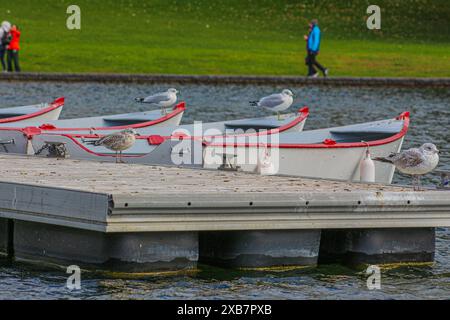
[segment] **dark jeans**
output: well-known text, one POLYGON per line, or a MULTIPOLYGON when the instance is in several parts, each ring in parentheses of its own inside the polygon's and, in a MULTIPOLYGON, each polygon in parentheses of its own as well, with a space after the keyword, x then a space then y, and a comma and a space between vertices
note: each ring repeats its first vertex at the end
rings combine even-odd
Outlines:
POLYGON ((19 51, 17 50, 7 50, 7 59, 8 71, 11 72, 13 71, 13 62, 14 64, 14 69, 16 72, 20 72, 19 59, 19 51))
POLYGON ((4 47, 0 47, 0 60, 3 72, 4 71, 6 70, 5 56, 6 50, 4 47))
POLYGON ((309 51, 307 56, 306 60, 308 67, 308 76, 311 76, 317 73, 317 70, 314 68, 316 67, 323 73, 325 73, 326 68, 321 65, 316 59, 317 53, 316 53, 309 51))

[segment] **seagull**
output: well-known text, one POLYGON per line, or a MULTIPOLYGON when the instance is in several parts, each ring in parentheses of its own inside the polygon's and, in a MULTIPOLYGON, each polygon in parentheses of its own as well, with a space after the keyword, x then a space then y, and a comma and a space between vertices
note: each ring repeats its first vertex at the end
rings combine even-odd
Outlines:
POLYGON ((417 190, 420 191, 420 176, 428 173, 435 169, 439 162, 439 151, 435 145, 431 143, 425 143, 419 148, 412 148, 399 153, 393 153, 386 157, 378 157, 373 160, 392 164, 401 172, 413 176, 413 180, 414 190, 416 190, 415 181, 417 182, 417 190))
POLYGON ((265 108, 273 112, 277 112, 278 120, 280 120, 280 111, 283 111, 287 109, 292 105, 293 101, 293 97, 294 95, 291 90, 285 89, 281 93, 277 94, 273 94, 269 96, 261 98, 259 101, 252 101, 249 103, 253 106, 256 106, 265 108))
POLYGON ((135 101, 142 103, 147 103, 155 105, 162 108, 162 112, 165 116, 166 112, 165 108, 173 106, 176 103, 177 99, 177 93, 179 93, 176 89, 172 88, 170 88, 165 92, 157 93, 153 95, 149 96, 145 98, 136 98, 135 101))
POLYGON ((136 136, 139 136, 135 129, 130 128, 122 131, 110 134, 105 136, 98 140, 90 141, 85 142, 90 145, 99 146, 103 146, 108 149, 116 152, 116 163, 123 163, 122 158, 122 151, 126 150, 132 147, 136 140, 136 136))

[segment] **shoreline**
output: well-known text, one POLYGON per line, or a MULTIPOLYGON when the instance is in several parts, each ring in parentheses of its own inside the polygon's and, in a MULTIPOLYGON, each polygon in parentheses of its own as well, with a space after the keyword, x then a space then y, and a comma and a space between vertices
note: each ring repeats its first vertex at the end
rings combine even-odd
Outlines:
POLYGON ((293 85, 340 86, 379 86, 408 87, 450 87, 450 77, 444 78, 392 78, 370 77, 340 77, 318 78, 309 78, 302 76, 239 76, 217 75, 174 75, 152 74, 128 74, 106 73, 6 73, 0 75, 0 81, 51 82, 92 82, 115 83, 166 83, 189 84, 226 85, 230 84, 243 85, 293 85))

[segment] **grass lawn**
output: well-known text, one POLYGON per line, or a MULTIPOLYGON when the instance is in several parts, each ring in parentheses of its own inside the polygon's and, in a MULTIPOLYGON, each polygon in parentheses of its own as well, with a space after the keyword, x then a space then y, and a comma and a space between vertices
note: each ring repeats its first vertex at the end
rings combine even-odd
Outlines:
POLYGON ((22 30, 22 44, 21 59, 23 71, 64 72, 109 72, 132 73, 199 74, 272 75, 303 75, 307 71, 304 64, 305 44, 303 38, 308 20, 313 17, 318 17, 323 33, 323 40, 319 61, 329 67, 333 76, 385 76, 450 77, 450 5, 447 0, 380 0, 376 2, 382 9, 382 31, 367 30, 365 21, 368 2, 361 0, 350 1, 228 0, 104 0, 100 1, 84 0, 71 1, 61 0, 16 0, 0 2, 0 20, 9 20, 18 24, 22 30), (81 7, 82 29, 73 31, 66 29, 66 6, 75 3, 81 7))

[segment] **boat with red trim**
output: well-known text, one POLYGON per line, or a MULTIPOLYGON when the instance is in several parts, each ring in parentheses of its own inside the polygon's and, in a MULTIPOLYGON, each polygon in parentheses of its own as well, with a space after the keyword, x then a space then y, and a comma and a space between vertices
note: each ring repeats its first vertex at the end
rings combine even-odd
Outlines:
MULTIPOLYGON (((132 148, 123 152, 123 158, 129 162, 138 163, 173 164, 171 153, 177 154, 180 145, 180 141, 185 140, 187 144, 196 144, 195 150, 200 150, 200 155, 196 157, 196 164, 202 165, 201 154, 203 139, 216 136, 231 135, 261 137, 266 135, 277 134, 281 132, 302 132, 310 110, 305 106, 293 114, 284 115, 280 121, 276 116, 250 119, 245 119, 217 122, 182 125, 175 127, 162 127, 154 130, 146 129, 135 129, 140 135, 132 148), (165 146, 160 147, 161 143, 165 146)), ((34 150, 40 154, 48 155, 51 151, 43 149, 50 144, 63 144, 72 158, 114 161, 115 154, 103 147, 91 145, 87 142, 103 137, 110 130, 104 130, 93 133, 58 133, 41 131, 35 134, 31 138, 34 150)), ((190 153, 194 148, 188 147, 189 151, 184 151, 184 155, 195 155, 190 153)))
MULTIPOLYGON (((211 140, 204 142, 204 168, 220 168, 226 166, 239 169, 248 172, 257 172, 262 162, 271 163, 273 174, 355 181, 360 181, 360 164, 365 155, 368 147, 373 157, 390 155, 388 154, 400 151, 410 123, 410 112, 404 112, 396 118, 346 126, 306 131, 299 133, 283 133, 269 136, 266 141, 256 141, 239 137, 215 137, 211 140)), ((375 182, 388 184, 392 182, 395 167, 375 163, 375 182)))
POLYGON ((61 97, 50 103, 43 103, 34 105, 22 106, 18 107, 0 108, 0 126, 8 124, 12 124, 15 126, 26 126, 22 124, 32 122, 41 124, 46 121, 58 120, 64 105, 65 100, 64 97, 61 97))
POLYGON ((32 149, 30 149, 30 140, 33 135, 44 133, 64 133, 79 132, 88 134, 97 130, 111 132, 122 130, 126 128, 137 128, 141 129, 151 127, 155 129, 167 126, 173 127, 179 125, 186 108, 184 102, 176 105, 171 112, 163 115, 160 110, 115 115, 84 118, 57 120, 51 120, 44 123, 30 120, 25 122, 0 123, 0 152, 26 154, 33 154, 32 149))

